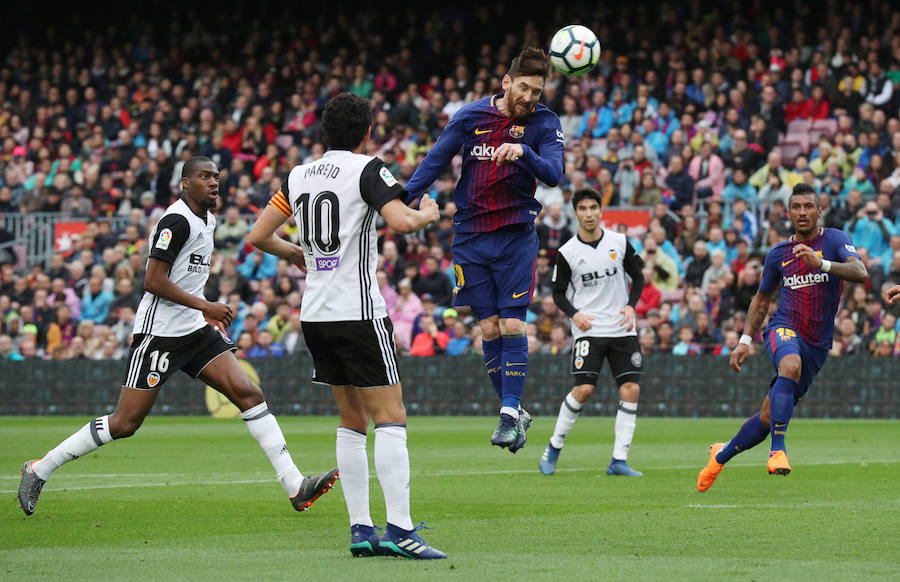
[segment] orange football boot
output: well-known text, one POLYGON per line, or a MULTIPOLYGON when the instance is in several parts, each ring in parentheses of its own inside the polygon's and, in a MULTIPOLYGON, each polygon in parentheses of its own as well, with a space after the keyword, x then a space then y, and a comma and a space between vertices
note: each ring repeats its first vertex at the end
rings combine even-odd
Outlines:
POLYGON ((769 474, 784 475, 788 475, 791 471, 791 467, 788 461, 785 451, 781 450, 771 451, 767 465, 769 474))
POLYGON ((720 463, 716 460, 717 453, 723 448, 725 443, 719 442, 710 445, 710 457, 706 466, 700 472, 697 481, 697 490, 703 492, 709 489, 713 484, 724 466, 724 464, 720 463))

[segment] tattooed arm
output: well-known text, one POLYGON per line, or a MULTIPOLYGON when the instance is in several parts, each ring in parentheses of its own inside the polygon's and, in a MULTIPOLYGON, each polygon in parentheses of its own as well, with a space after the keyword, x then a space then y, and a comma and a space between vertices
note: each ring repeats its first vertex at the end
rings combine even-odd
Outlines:
POLYGON ((759 290, 754 296, 749 307, 742 338, 736 349, 731 353, 730 360, 730 364, 731 368, 738 372, 749 354, 749 342, 746 338, 752 338, 759 332, 768 312, 772 296, 772 293, 759 290))

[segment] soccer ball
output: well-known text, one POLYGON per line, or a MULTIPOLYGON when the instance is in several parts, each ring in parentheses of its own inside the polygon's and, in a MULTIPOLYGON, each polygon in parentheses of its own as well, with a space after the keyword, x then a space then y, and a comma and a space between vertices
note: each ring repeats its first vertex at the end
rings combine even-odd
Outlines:
POLYGON ((566 75, 579 76, 588 72, 597 64, 600 54, 600 43, 595 34, 588 28, 582 25, 568 25, 557 31, 551 40, 549 53, 550 59, 555 68, 566 75))

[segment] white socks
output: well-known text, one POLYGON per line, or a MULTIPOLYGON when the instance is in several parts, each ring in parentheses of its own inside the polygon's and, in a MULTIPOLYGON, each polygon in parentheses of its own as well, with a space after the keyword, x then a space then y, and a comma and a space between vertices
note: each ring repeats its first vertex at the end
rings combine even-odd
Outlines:
POLYGON ((636 415, 638 404, 629 402, 620 401, 615 423, 615 440, 612 458, 619 460, 627 460, 627 455, 632 442, 636 424, 636 415))
POLYGON ((108 414, 91 421, 50 451, 41 459, 32 464, 32 469, 39 478, 47 481, 54 471, 64 464, 95 450, 104 444, 110 443, 113 439, 109 432, 108 423, 108 414))
POLYGON ((366 449, 367 434, 343 427, 337 427, 336 450, 337 464, 340 474, 340 479, 351 525, 360 525, 373 526, 369 505, 369 482, 368 461, 366 449))
POLYGON ((275 417, 269 411, 265 401, 241 413, 250 433, 257 441, 268 457, 276 472, 277 478, 286 493, 291 497, 297 496, 303 476, 294 463, 287 448, 285 439, 275 417))
POLYGON ((550 440, 551 445, 555 448, 562 449, 566 437, 572 428, 582 409, 583 405, 579 403, 569 392, 561 405, 560 410, 554 432, 550 440))
POLYGON ((392 423, 375 425, 375 442, 374 451, 376 472, 384 495, 386 510, 386 522, 399 528, 412 531, 413 526, 410 514, 410 475, 406 426, 392 423))
POLYGON ((518 420, 519 416, 519 410, 516 408, 506 406, 502 406, 500 410, 500 414, 506 414, 510 416, 515 420, 518 420))

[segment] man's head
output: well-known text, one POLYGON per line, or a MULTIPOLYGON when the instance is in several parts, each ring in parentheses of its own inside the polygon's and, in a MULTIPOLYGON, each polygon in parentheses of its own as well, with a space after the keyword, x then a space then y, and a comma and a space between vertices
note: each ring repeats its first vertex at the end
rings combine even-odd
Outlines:
POLYGON ((201 156, 189 158, 183 165, 181 183, 184 196, 202 209, 211 210, 216 208, 219 188, 219 170, 216 164, 209 158, 201 156))
POLYGON ((602 199, 600 195, 596 190, 590 189, 582 189, 574 193, 572 201, 576 217, 582 230, 588 233, 594 233, 600 225, 600 220, 602 213, 602 199))
POLYGON ((817 227, 821 212, 817 195, 813 187, 809 184, 801 182, 795 185, 789 198, 789 207, 788 212, 790 220, 796 232, 801 235, 806 236, 814 232, 817 227))
POLYGON ((547 78, 550 72, 550 59, 542 49, 530 47, 523 50, 512 62, 509 70, 503 78, 501 85, 504 91, 509 115, 516 119, 521 119, 531 114, 539 100, 547 78))
POLYGON ((372 114, 371 103, 365 98, 355 94, 346 92, 339 94, 330 100, 324 110, 322 123, 324 134, 324 140, 330 150, 354 150, 361 146, 368 135, 371 126, 372 114))

